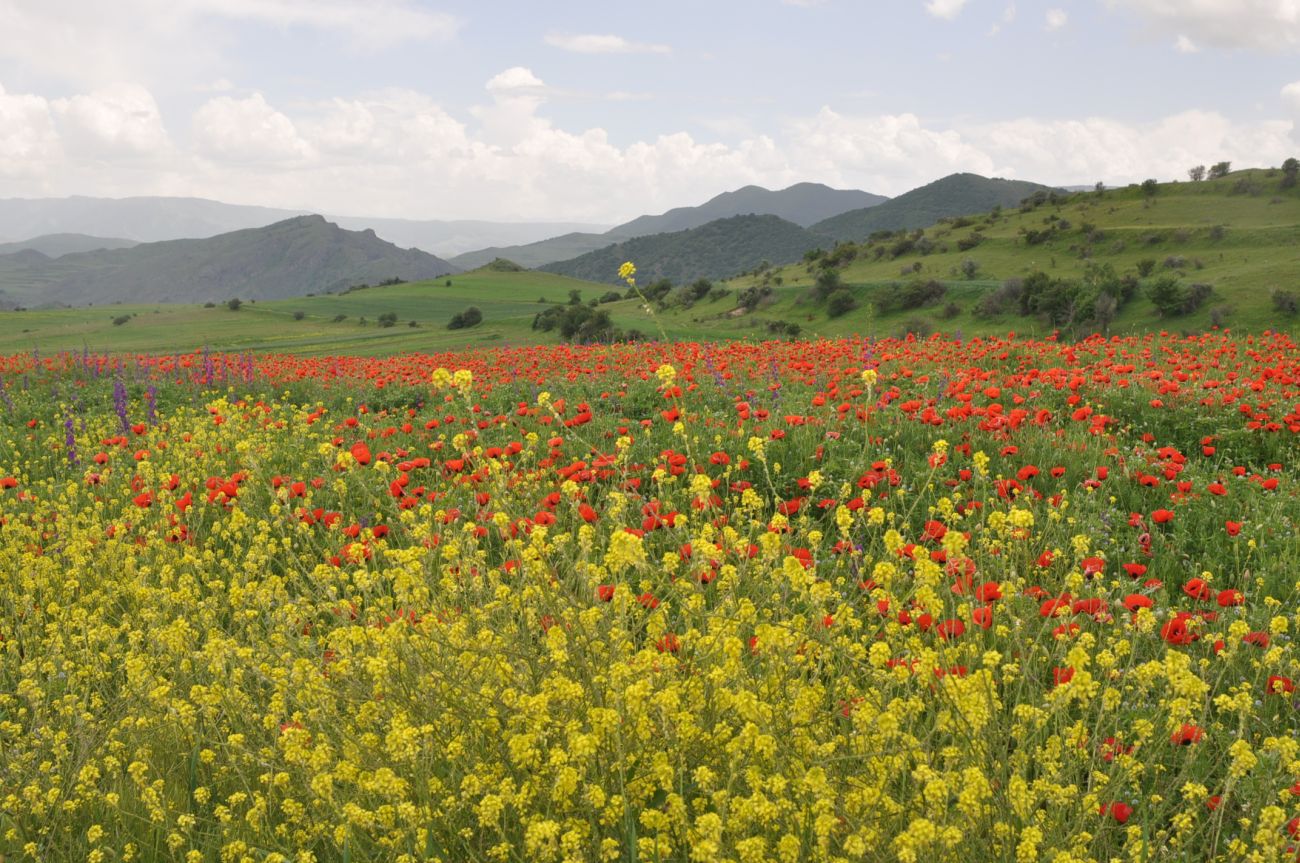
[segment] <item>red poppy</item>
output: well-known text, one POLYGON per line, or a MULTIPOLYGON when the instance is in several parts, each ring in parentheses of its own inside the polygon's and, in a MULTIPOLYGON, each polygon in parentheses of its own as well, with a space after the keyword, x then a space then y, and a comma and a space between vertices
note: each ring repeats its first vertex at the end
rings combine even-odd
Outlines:
POLYGON ((1170 510, 1164 508, 1155 510, 1151 513, 1151 517, 1154 522, 1158 524, 1163 524, 1171 522, 1174 517, 1174 513, 1170 510))
POLYGON ((1099 814, 1103 816, 1108 815, 1120 824, 1125 824, 1129 819, 1133 811, 1131 806, 1122 802, 1112 802, 1108 803, 1103 803, 1099 808, 1099 814))
POLYGON ((1171 735, 1171 742, 1176 745, 1187 746, 1198 742, 1202 740, 1204 736, 1204 730, 1195 724, 1185 723, 1171 735))
POLYGON ((1265 689, 1266 693, 1272 695, 1285 695, 1294 693, 1295 689, 1294 681, 1289 677, 1274 675, 1268 678, 1265 689))

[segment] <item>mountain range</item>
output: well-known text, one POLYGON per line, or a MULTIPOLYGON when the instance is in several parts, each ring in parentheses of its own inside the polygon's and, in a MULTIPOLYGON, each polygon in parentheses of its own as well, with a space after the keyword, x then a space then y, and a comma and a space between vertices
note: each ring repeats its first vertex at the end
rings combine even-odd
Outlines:
POLYGON ((267 225, 229 229, 230 224, 258 222, 290 211, 228 205, 213 201, 169 198, 0 200, 0 233, 42 233, 31 240, 0 245, 0 304, 7 307, 171 301, 180 302, 275 298, 334 291, 360 282, 431 278, 505 258, 517 264, 599 282, 615 282, 619 264, 634 260, 643 280, 721 278, 754 269, 763 262, 782 264, 797 260, 807 251, 845 241, 859 241, 878 231, 925 227, 943 218, 1013 206, 1046 185, 956 173, 892 199, 805 182, 774 192, 753 185, 719 195, 701 204, 637 218, 602 233, 570 231, 522 245, 488 247, 447 260, 414 248, 403 250, 388 240, 394 235, 416 240, 419 232, 477 223, 349 219, 330 221, 320 215, 291 215, 267 225), (153 237, 180 233, 194 237, 151 241, 153 237))
POLYGON ((499 257, 508 259, 528 268, 537 268, 554 262, 568 260, 628 239, 697 228, 719 219, 745 215, 772 215, 802 227, 845 212, 876 206, 888 200, 883 196, 855 190, 840 190, 816 183, 801 183, 775 191, 752 185, 717 195, 699 206, 679 207, 658 215, 644 215, 600 233, 574 232, 540 241, 511 247, 492 247, 451 257, 451 262, 465 269, 477 268, 499 257))
POLYGON ((30 248, 0 257, 0 301, 9 306, 98 305, 120 302, 217 302, 236 297, 245 300, 272 299, 338 291, 352 285, 394 279, 409 281, 434 278, 459 271, 445 260, 415 249, 403 250, 377 237, 373 231, 347 231, 317 215, 294 217, 268 226, 241 230, 206 238, 144 243, 124 248, 71 253, 54 258, 30 248))
MULTIPOLYGON (((118 199, 79 197, 40 199, 0 199, 0 238, 21 241, 42 235, 68 233, 121 237, 140 242, 204 238, 243 229, 262 227, 302 215, 312 215, 307 211, 230 204, 206 199, 178 197, 131 197, 118 199)), ((346 230, 373 230, 381 238, 405 248, 415 247, 436 254, 451 255, 489 245, 529 243, 571 231, 592 231, 601 226, 570 222, 509 223, 474 220, 415 220, 326 215, 328 219, 346 230)))

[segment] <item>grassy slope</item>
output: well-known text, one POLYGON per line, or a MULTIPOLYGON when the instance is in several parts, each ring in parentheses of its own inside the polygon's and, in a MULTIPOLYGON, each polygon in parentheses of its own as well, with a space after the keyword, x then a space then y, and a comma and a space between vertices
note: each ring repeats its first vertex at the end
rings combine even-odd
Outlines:
MULTIPOLYGON (((982 292, 995 289, 1003 279, 1026 275, 1039 268, 1057 278, 1080 278, 1087 263, 1078 249, 1087 243, 1080 226, 1087 221, 1105 233, 1092 247, 1091 262, 1108 263, 1120 274, 1134 272, 1139 259, 1155 259, 1157 275, 1179 272, 1162 266, 1168 256, 1182 256, 1188 263, 1182 271, 1185 283, 1202 282, 1213 285, 1216 295, 1200 310, 1190 315, 1160 320, 1149 302, 1141 295, 1122 310, 1110 332, 1159 329, 1200 330, 1211 326, 1210 309, 1228 306, 1227 325, 1238 329, 1293 328, 1297 322, 1276 316, 1268 292, 1275 287, 1300 293, 1300 190, 1277 192, 1278 176, 1268 177, 1264 171, 1242 171, 1216 182, 1163 184, 1150 204, 1136 188, 1075 195, 1063 206, 1043 206, 1026 214, 1011 209, 985 228, 986 242, 969 251, 958 251, 955 240, 970 234, 973 227, 934 226, 925 232, 944 251, 877 260, 863 255, 842 270, 842 275, 862 304, 878 299, 913 277, 900 275, 902 268, 920 261, 922 278, 943 280, 961 311, 954 319, 939 320, 937 307, 872 317, 864 308, 831 322, 822 308, 799 300, 815 277, 803 264, 789 265, 779 272, 785 281, 776 303, 758 312, 755 318, 795 320, 811 331, 824 334, 859 332, 894 333, 907 318, 927 318, 939 329, 967 334, 1015 331, 1030 333, 1051 331, 1033 319, 1013 316, 979 320, 971 311, 982 292), (1021 228, 1042 229, 1052 214, 1071 222, 1071 229, 1040 245, 1028 246, 1019 238, 1021 228), (964 280, 957 269, 967 257, 979 263, 977 280, 964 280), (1240 179, 1256 182, 1262 190, 1258 195, 1230 193, 1240 179), (1223 239, 1211 239, 1211 229, 1224 225, 1223 239)), ((728 283, 734 289, 743 289, 756 281, 748 277, 728 283)))
MULTIPOLYGON (((374 288, 344 294, 247 303, 237 312, 219 306, 152 304, 0 313, 0 354, 40 348, 42 352, 83 349, 140 352, 167 352, 207 347, 236 351, 379 355, 464 347, 554 341, 554 336, 532 331, 532 316, 545 307, 536 301, 565 302, 571 289, 578 289, 585 301, 606 293, 610 287, 547 273, 476 271, 439 280, 374 288), (485 322, 470 330, 446 330, 446 321, 472 304, 484 312, 485 322), (388 312, 397 313, 397 326, 380 328, 375 318, 388 312), (117 327, 111 320, 119 315, 135 315, 126 323, 117 327), (337 315, 347 315, 346 321, 334 323, 337 315), (298 311, 305 313, 302 320, 293 319, 298 311), (411 319, 419 322, 419 328, 410 328, 411 319)), ((648 332, 656 331, 632 300, 611 305, 619 317, 648 332)), ((674 322, 670 338, 700 338, 705 329, 674 322)))

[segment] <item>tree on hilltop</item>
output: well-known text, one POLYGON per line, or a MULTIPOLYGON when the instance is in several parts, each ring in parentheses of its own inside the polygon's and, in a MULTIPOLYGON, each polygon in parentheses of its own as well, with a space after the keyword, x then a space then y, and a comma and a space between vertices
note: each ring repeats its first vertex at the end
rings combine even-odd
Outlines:
POLYGON ((1191 181, 1198 182, 1204 180, 1206 173, 1206 167, 1203 165, 1197 165, 1189 169, 1188 174, 1191 181))

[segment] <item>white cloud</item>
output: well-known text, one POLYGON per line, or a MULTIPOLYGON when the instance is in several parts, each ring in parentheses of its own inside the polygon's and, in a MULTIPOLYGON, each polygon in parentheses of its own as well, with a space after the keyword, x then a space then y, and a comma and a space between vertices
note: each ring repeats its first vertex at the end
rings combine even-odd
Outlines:
POLYGON ((1049 32, 1058 30, 1064 27, 1068 21, 1068 15, 1063 9, 1057 8, 1051 8, 1046 11, 1045 16, 1045 27, 1049 32))
POLYGON ((343 34, 359 48, 374 49, 410 41, 445 40, 454 36, 460 25, 452 15, 430 11, 408 0, 370 0, 362 4, 344 0, 170 0, 172 7, 179 6, 194 16, 254 21, 280 27, 300 27, 343 34))
POLYGON ((1107 0, 1109 5, 1144 17, 1152 29, 1172 35, 1184 36, 1198 44, 1234 49, 1295 50, 1300 47, 1300 4, 1294 0, 1122 0, 1107 0))
POLYGON ((1130 182, 1181 177, 1190 165, 1228 160, 1240 165, 1276 165, 1295 151, 1294 129, 1300 128, 1300 80, 1280 89, 1279 119, 1245 125, 1210 111, 1185 112, 1138 125, 1100 116, 1048 121, 1027 118, 952 128, 915 114, 856 114, 828 107, 769 128, 736 126, 718 143, 678 132, 618 143, 602 128, 559 128, 546 113, 548 86, 526 67, 512 67, 486 82, 481 104, 467 114, 453 114, 424 93, 397 89, 289 106, 271 105, 261 94, 213 96, 194 113, 188 134, 169 140, 149 93, 128 88, 76 95, 57 102, 0 90, 0 171, 7 194, 181 194, 342 214, 359 213, 420 218, 565 219, 612 223, 634 215, 701 201, 719 192, 751 183, 777 188, 806 179, 893 195, 960 170, 1053 183, 1130 182), (143 162, 138 154, 152 147, 163 155, 143 162))
POLYGON ((1284 102, 1300 115, 1300 80, 1286 85, 1282 88, 1281 92, 1284 102))
POLYGON ((531 69, 519 66, 515 66, 507 69, 491 78, 486 84, 486 89, 493 94, 516 93, 525 91, 534 92, 539 92, 545 88, 544 82, 533 73, 531 69))
POLYGON ((8 94, 0 85, 0 176, 31 175, 41 173, 60 159, 60 143, 47 100, 35 95, 8 94))
POLYGON ((1196 53, 1200 50, 1196 43, 1184 34, 1179 34, 1176 40, 1175 45, 1176 50, 1181 53, 1196 53))
POLYGON ((925 5, 926 12, 932 16, 946 20, 953 20, 959 15, 968 0, 930 0, 925 5))
POLYGON ((669 45, 632 42, 620 36, 611 34, 559 34, 553 33, 545 36, 545 44, 571 52, 593 54, 629 54, 642 53, 665 54, 671 53, 672 49, 669 45))
POLYGON ((170 148, 170 141, 157 104, 149 90, 137 85, 122 84, 101 88, 88 94, 80 94, 52 103, 55 115, 59 118, 64 140, 78 151, 99 158, 111 155, 158 157, 170 148))
POLYGON ((192 127, 196 149, 203 155, 218 161, 238 163, 289 163, 301 160, 310 155, 310 146, 300 137, 292 120, 269 105, 259 92, 246 98, 218 97, 205 103, 194 114, 192 127))
POLYGON ((413 0, 145 0, 46 0, 39 2, 0 0, 0 60, 10 59, 29 70, 79 87, 93 88, 107 81, 134 81, 156 87, 173 86, 183 77, 185 87, 203 86, 227 71, 221 56, 233 40, 232 29, 241 25, 312 31, 349 50, 373 52, 399 44, 449 40, 456 34, 461 23, 453 16, 428 10, 413 0))

